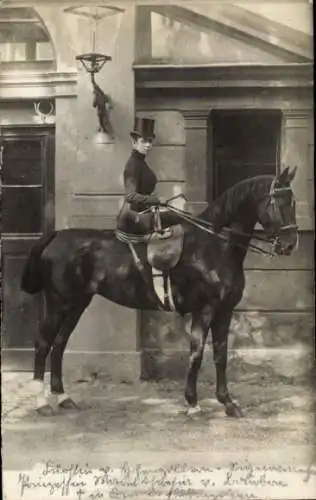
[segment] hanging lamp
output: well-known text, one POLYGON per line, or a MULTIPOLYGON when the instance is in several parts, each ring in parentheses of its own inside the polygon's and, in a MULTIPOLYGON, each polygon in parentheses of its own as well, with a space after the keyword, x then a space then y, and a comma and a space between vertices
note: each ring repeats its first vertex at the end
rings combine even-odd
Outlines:
POLYGON ((110 119, 110 112, 113 107, 113 102, 110 96, 103 91, 95 81, 95 74, 99 72, 107 62, 112 60, 111 56, 100 53, 96 51, 97 39, 97 30, 99 21, 105 17, 124 12, 124 10, 117 7, 103 6, 97 6, 93 14, 90 9, 85 11, 82 7, 71 7, 64 9, 64 12, 70 13, 85 17, 90 18, 94 21, 94 26, 92 36, 92 52, 85 53, 77 55, 76 58, 82 65, 86 72, 90 75, 93 92, 93 97, 92 106, 96 109, 99 126, 95 140, 98 144, 103 143, 113 143, 115 139, 114 131, 110 119))

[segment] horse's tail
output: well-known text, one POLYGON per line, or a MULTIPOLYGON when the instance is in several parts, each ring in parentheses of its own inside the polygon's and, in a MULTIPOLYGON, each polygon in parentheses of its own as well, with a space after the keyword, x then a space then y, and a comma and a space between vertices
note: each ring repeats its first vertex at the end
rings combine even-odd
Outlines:
POLYGON ((32 248, 27 261, 24 268, 21 281, 21 289, 26 292, 30 294, 35 294, 39 292, 43 289, 43 278, 41 270, 40 261, 41 255, 43 251, 56 235, 56 231, 53 232, 46 235, 39 239, 32 248))

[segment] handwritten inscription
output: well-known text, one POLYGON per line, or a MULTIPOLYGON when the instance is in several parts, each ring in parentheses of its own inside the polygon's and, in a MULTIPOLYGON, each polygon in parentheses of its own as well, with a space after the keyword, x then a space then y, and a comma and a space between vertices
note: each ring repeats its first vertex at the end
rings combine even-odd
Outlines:
MULTIPOLYGON (((118 469, 107 466, 96 468, 91 468, 87 465, 82 467, 77 464, 72 464, 66 467, 52 462, 48 462, 44 465, 31 471, 18 473, 15 479, 16 492, 14 498, 27 499, 66 498, 76 500, 95 500, 141 498, 163 498, 167 500, 205 498, 214 500, 219 499, 234 499, 281 498, 285 490, 299 487, 302 494, 304 489, 307 499, 309 494, 316 486, 316 468, 312 464, 308 467, 262 466, 255 466, 249 463, 244 464, 230 463, 228 467, 200 467, 184 463, 155 468, 146 467, 140 464, 134 467, 127 463, 123 463, 118 469)), ((7 475, 7 487, 13 481, 7 475)))

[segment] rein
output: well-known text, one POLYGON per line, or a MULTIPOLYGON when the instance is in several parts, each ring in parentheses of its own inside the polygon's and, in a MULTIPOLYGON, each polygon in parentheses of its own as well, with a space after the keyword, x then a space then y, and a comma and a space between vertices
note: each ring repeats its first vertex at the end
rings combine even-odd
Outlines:
MULTIPOLYGON (((253 239, 267 243, 272 243, 273 247, 272 251, 267 250, 250 242, 247 246, 241 243, 233 242, 233 245, 266 256, 273 257, 277 255, 275 250, 280 240, 280 235, 279 233, 291 229, 296 229, 299 227, 295 224, 290 224, 284 225, 279 205, 276 201, 277 194, 280 192, 291 190, 291 188, 287 186, 277 187, 277 178, 274 178, 271 184, 269 192, 267 196, 268 198, 266 210, 270 206, 277 216, 280 222, 280 226, 277 233, 269 237, 246 233, 240 231, 236 231, 225 226, 221 229, 233 235, 253 239)), ((214 231, 213 224, 210 222, 193 215, 189 212, 175 207, 170 204, 171 201, 178 198, 183 198, 186 202, 187 200, 186 196, 182 193, 169 198, 165 203, 161 203, 160 206, 165 207, 169 210, 175 213, 182 219, 203 231, 227 242, 228 238, 225 236, 214 231)), ((142 213, 153 212, 154 216, 159 222, 159 205, 145 209, 142 213)), ((298 237, 296 243, 296 248, 298 244, 298 237)))
MULTIPOLYGON (((227 237, 224 236, 215 232, 211 223, 193 215, 188 212, 178 209, 168 204, 167 201, 166 205, 170 211, 172 211, 178 215, 178 216, 191 224, 207 233, 211 234, 220 239, 227 241, 227 237)), ((239 247, 245 249, 249 248, 253 253, 257 253, 272 257, 276 254, 251 243, 247 246, 243 245, 244 244, 234 242, 234 245, 239 247)), ((224 230, 236 235, 241 236, 253 238, 266 242, 270 242, 271 240, 267 238, 262 237, 258 237, 250 234, 234 231, 229 228, 223 227, 224 230)))
MULTIPOLYGON (((182 193, 169 198, 164 204, 160 205, 166 207, 170 210, 175 213, 181 218, 186 221, 205 232, 225 241, 228 241, 225 236, 215 232, 212 223, 193 215, 187 211, 179 209, 170 205, 171 201, 178 198, 182 198, 187 201, 186 196, 182 193)), ((271 257, 275 256, 276 254, 274 250, 279 240, 279 235, 269 237, 235 231, 227 227, 223 227, 222 229, 234 235, 258 240, 267 243, 273 243, 273 251, 266 250, 250 242, 248 246, 234 242, 234 245, 247 250, 249 248, 252 252, 271 257)), ((276 187, 276 178, 272 182, 268 196, 268 206, 270 202, 274 210, 279 210, 276 201, 276 193, 283 191, 292 189, 287 187, 276 187)), ((297 229, 297 225, 291 224, 283 225, 278 229, 281 232, 291 229, 297 229)), ((158 212, 158 207, 151 207, 143 212, 153 211, 156 215, 158 212)))

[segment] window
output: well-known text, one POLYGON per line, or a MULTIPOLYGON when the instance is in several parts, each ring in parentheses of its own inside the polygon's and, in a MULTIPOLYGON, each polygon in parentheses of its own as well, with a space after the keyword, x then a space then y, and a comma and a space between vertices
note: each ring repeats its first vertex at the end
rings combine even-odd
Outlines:
POLYGON ((3 147, 2 198, 2 232, 8 234, 25 234, 40 233, 43 231, 42 222, 43 189, 42 168, 42 146, 40 140, 34 139, 15 139, 5 139, 2 143, 3 147))
POLYGON ((0 63, 14 63, 44 61, 54 61, 54 50, 48 34, 33 8, 0 8, 0 63))

